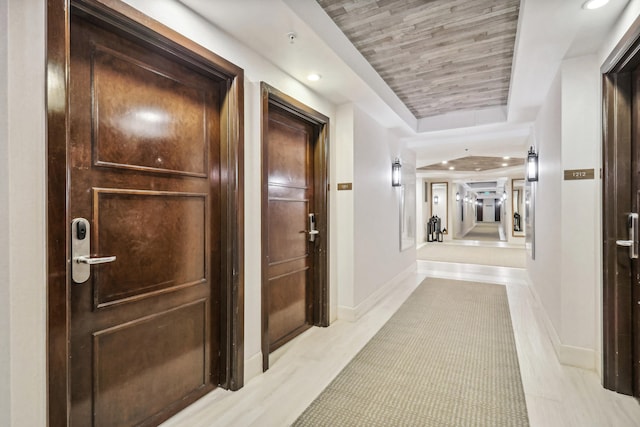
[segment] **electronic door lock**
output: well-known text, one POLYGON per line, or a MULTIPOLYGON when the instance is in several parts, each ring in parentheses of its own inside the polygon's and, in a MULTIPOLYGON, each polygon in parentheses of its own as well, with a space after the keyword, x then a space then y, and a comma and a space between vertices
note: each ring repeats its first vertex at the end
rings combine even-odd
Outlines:
POLYGON ((89 279, 91 271, 91 265, 109 263, 116 260, 116 256, 98 257, 91 258, 90 253, 90 222, 84 218, 76 218, 72 221, 71 232, 71 262, 72 278, 75 283, 84 283, 89 279))
POLYGON ((319 231, 316 228, 316 224, 315 215, 314 213, 310 213, 308 214, 309 222, 309 229, 308 233, 310 242, 315 242, 316 235, 319 235, 319 231))
POLYGON ((629 258, 633 259, 637 259, 639 256, 639 252, 638 219, 639 217, 637 213, 629 213, 627 220, 628 240, 616 240, 616 245, 629 248, 629 258))

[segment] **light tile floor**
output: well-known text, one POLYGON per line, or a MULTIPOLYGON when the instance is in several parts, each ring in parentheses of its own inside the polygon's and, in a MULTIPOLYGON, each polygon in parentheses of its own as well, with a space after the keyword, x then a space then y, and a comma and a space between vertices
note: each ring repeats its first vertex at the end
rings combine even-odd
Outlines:
POLYGON ((251 380, 238 392, 215 390, 166 422, 164 427, 265 426, 289 426, 391 316, 424 278, 431 276, 506 284, 530 423, 534 427, 576 426, 584 427, 609 426, 614 427, 640 426, 640 405, 635 399, 602 389, 596 373, 559 364, 539 314, 539 308, 524 280, 524 270, 520 269, 418 261, 418 272, 400 283, 396 291, 389 295, 356 322, 336 321, 328 328, 312 328, 273 354, 270 369, 265 373, 251 380))

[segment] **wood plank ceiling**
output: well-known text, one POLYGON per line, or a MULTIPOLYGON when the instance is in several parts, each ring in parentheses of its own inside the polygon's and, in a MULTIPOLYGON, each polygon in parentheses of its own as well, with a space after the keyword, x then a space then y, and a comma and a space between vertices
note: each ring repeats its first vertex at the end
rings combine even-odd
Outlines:
POLYGON ((484 157, 486 156, 468 156, 465 157, 438 163, 433 164, 421 167, 416 170, 421 171, 444 171, 448 170, 463 171, 473 171, 477 172, 517 166, 524 166, 525 162, 525 158, 484 157))
POLYGON ((488 107, 503 106, 507 104, 520 0, 316 0, 365 58, 418 119, 463 110, 474 110, 488 107))

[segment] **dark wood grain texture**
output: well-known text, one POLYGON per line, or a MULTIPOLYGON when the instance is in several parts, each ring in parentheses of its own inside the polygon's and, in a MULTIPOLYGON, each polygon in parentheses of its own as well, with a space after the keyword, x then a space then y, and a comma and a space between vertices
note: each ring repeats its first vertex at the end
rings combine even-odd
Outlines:
POLYGON ((603 170, 603 368, 603 384, 606 388, 625 394, 633 394, 632 379, 633 375, 631 314, 631 291, 633 267, 626 250, 616 245, 616 240, 627 238, 627 215, 633 208, 631 166, 632 168, 632 86, 629 72, 605 74, 603 81, 603 113, 604 117, 603 170))
POLYGON ((91 218, 91 251, 93 256, 117 256, 114 263, 93 266, 88 283, 71 285, 70 363, 71 424, 100 426, 154 425, 219 385, 221 321, 214 295, 220 295, 221 246, 220 236, 222 224, 207 202, 210 198, 220 205, 220 120, 219 78, 208 78, 176 60, 129 37, 97 25, 76 14, 71 17, 70 73, 69 218, 91 218), (183 176, 146 163, 151 159, 178 159, 168 168, 173 172, 183 166, 189 173, 200 168, 196 176, 183 176), (178 313, 178 307, 197 303, 199 308, 178 313), (117 156, 118 167, 98 160, 117 156))
MULTIPOLYGON (((155 425, 217 384, 236 390, 243 385, 243 183, 242 179, 243 133, 243 70, 117 0, 81 0, 47 2, 48 182, 48 399, 49 425, 70 425, 72 412, 92 415, 83 396, 98 390, 85 380, 72 392, 73 369, 81 377, 93 378, 97 385, 122 377, 142 385, 148 380, 174 397, 151 399, 147 406, 142 424, 155 425), (170 212, 166 218, 176 247, 165 253, 146 252, 148 259, 156 255, 164 256, 166 273, 149 282, 160 286, 150 292, 146 287, 118 300, 129 314, 108 306, 94 307, 100 314, 91 326, 87 320, 93 304, 72 304, 69 293, 74 290, 73 300, 92 302, 91 285, 81 286, 76 291, 69 274, 67 242, 74 203, 67 204, 67 170, 96 169, 109 176, 105 185, 89 180, 91 187, 105 190, 121 189, 153 193, 156 198, 171 192, 166 203, 136 207, 144 225, 158 229, 157 217, 170 212), (137 337, 122 340, 130 344, 138 339, 167 347, 167 342, 185 341, 173 349, 185 357, 150 346, 147 355, 136 355, 152 365, 169 365, 166 373, 181 377, 181 370, 197 361, 201 380, 170 381, 176 388, 162 386, 171 376, 160 377, 125 373, 120 362, 110 368, 108 360, 86 358, 86 348, 98 348, 99 337, 111 336, 106 332, 150 318, 168 319, 172 310, 197 304, 199 309, 171 319, 164 344, 158 328, 129 328, 137 337), (93 56, 93 70, 99 72, 99 96, 88 110, 94 112, 79 119, 70 115, 67 99, 76 79, 68 79, 70 48, 80 41, 70 35, 70 23, 83 20, 141 49, 115 59, 104 55, 108 48, 93 56), (123 136, 100 132, 126 126, 126 119, 116 123, 111 120, 132 111, 113 109, 102 103, 113 89, 143 91, 123 100, 139 101, 133 109, 140 113, 141 102, 152 114, 145 119, 158 122, 177 99, 190 100, 182 106, 193 105, 188 122, 172 121, 160 123, 168 133, 192 135, 191 145, 178 156, 168 152, 176 147, 170 138, 158 138, 158 127, 146 126, 132 130, 136 143, 122 151, 107 140, 123 136), (156 89, 166 90, 162 97, 150 98, 137 84, 100 86, 107 74, 126 69, 133 80, 155 81, 156 89), (88 148, 73 137, 71 120, 77 120, 72 128, 88 134, 87 141, 97 141, 96 129, 105 145, 88 148), (206 255, 179 268, 176 256, 203 253, 203 236, 206 255), (70 349, 70 324, 74 335, 94 336, 70 349), (192 239, 198 222, 206 224, 198 239, 192 239), (180 334, 180 329, 191 324, 196 335, 180 334), (189 76, 208 82, 204 92, 189 76), (142 145, 158 142, 156 150, 138 150, 142 145), (161 62, 145 68, 150 56, 161 62), (178 221, 181 213, 186 214, 188 226, 178 221), (191 70, 177 79, 175 70, 191 70), (170 303, 158 294, 173 294, 170 303), (185 198, 196 203, 175 204, 185 198), (186 231, 187 239, 175 238, 186 231), (146 309, 152 304, 155 315, 146 309), (179 248, 189 247, 184 255, 179 248), (213 293, 207 283, 215 284, 213 293), (180 189, 173 184, 182 180, 180 189), (207 149, 214 140, 215 149, 207 149)), ((108 410, 84 425, 123 424, 112 417, 113 396, 104 390, 94 405, 108 410)), ((75 192, 71 189, 69 195, 82 200, 81 204, 90 208, 81 214, 95 222, 94 214, 100 212, 99 191, 75 192)), ((119 227, 106 224, 91 229, 107 250, 113 250, 119 227)), ((148 236, 138 235, 143 247, 151 248, 155 246, 148 236)), ((91 81, 90 72, 82 66, 71 68, 85 74, 81 80, 91 81)), ((124 215, 121 219, 134 231, 136 218, 124 215)), ((126 358, 126 352, 112 349, 104 353, 126 358)), ((124 389, 121 402, 136 389, 124 389)), ((126 258, 133 249, 119 246, 126 258)), ((105 255, 92 248, 92 255, 105 255)))
POLYGON ((46 84, 47 96, 47 333, 47 380, 48 424, 53 427, 68 425, 70 406, 67 375, 69 370, 68 294, 69 290, 68 271, 68 238, 69 234, 66 209, 67 176, 66 172, 68 113, 66 74, 68 69, 67 2, 56 0, 47 0, 47 80, 46 84))
POLYGON ((268 136, 263 153, 268 196, 266 210, 263 214, 267 229, 267 273, 266 296, 268 303, 268 326, 269 350, 273 351, 312 326, 313 282, 315 242, 308 242, 308 214, 313 212, 314 196, 312 150, 314 130, 312 124, 275 107, 271 106, 268 119, 268 136))
POLYGON ((282 345, 312 325, 328 326, 328 226, 328 118, 266 84, 262 83, 262 208, 262 342, 263 370, 268 369, 270 352, 282 345), (308 213, 316 213, 316 226, 320 233, 315 242, 308 242, 308 213))

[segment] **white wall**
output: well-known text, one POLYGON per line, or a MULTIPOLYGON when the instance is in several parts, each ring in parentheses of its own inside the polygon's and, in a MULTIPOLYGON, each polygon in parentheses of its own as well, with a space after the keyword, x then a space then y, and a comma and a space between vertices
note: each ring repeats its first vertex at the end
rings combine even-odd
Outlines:
POLYGON ((561 181, 562 177, 561 152, 561 99, 560 74, 554 80, 544 104, 540 109, 534 128, 534 137, 530 144, 535 146, 539 154, 539 181, 533 184, 536 186, 535 203, 535 260, 527 259, 527 268, 533 290, 536 292, 547 315, 556 331, 561 330, 561 270, 562 256, 560 213, 562 204, 561 199, 561 181))
POLYGON ((460 228, 456 236, 463 237, 475 226, 477 222, 476 213, 475 203, 473 198, 473 194, 465 189, 460 193, 461 195, 461 209, 464 209, 464 218, 461 223, 460 228), (464 200, 466 195, 468 199, 466 203, 464 200))
POLYGON ((483 222, 495 223, 495 211, 496 207, 495 200, 491 198, 491 199, 482 199, 483 207, 483 222))
POLYGON ((415 155, 411 152, 403 149, 397 137, 377 123, 359 108, 354 107, 354 159, 355 163, 354 184, 354 205, 355 213, 354 272, 355 286, 353 302, 356 306, 364 302, 391 280, 416 262, 416 251, 415 246, 400 253, 399 233, 400 221, 399 199, 400 188, 391 186, 391 165, 396 156, 403 160, 403 168, 412 167, 415 175, 415 155))
POLYGON ((336 116, 337 121, 334 127, 336 131, 335 151, 336 155, 335 167, 336 171, 336 183, 353 183, 353 190, 347 190, 337 191, 336 204, 340 214, 337 218, 335 225, 337 236, 337 245, 341 250, 341 255, 337 260, 337 274, 339 278, 340 286, 338 286, 337 298, 339 307, 355 307, 354 266, 354 242, 355 238, 354 221, 354 192, 359 191, 354 175, 354 112, 352 104, 345 104, 338 108, 336 116))
POLYGON ((10 247, 8 238, 10 229, 9 218, 9 171, 8 148, 8 102, 7 98, 8 92, 8 0, 0 0, 0 307, 4 307, 0 311, 0 425, 10 425, 11 412, 10 397, 10 353, 9 349, 10 333, 10 311, 5 308, 10 306, 9 279, 9 265, 10 247))
POLYGON ((599 65, 596 55, 588 55, 563 61, 561 68, 535 124, 535 139, 540 161, 540 179, 537 184, 535 206, 535 260, 528 263, 530 277, 548 317, 551 335, 560 361, 568 364, 597 370, 601 337, 598 326, 601 304, 599 297, 601 266, 600 246, 601 198, 599 192, 601 181, 599 177, 601 141, 601 118, 600 105, 601 95, 599 65), (564 181, 563 170, 595 168, 596 180, 564 181))
MULTIPOLYGON (((0 335, 0 348, 4 349, 0 355, 4 362, 9 354, 10 384, 9 410, 5 418, 10 417, 9 426, 46 426, 46 383, 45 352, 46 346, 45 227, 45 110, 44 106, 45 58, 45 2, 9 0, 8 5, 7 32, 9 69, 6 82, 7 110, 2 115, 8 128, 1 125, 0 129, 8 129, 5 149, 0 149, 0 161, 5 168, 0 181, 0 198, 9 203, 0 211, 0 229, 8 232, 0 245, 0 254, 6 264, 0 266, 4 279, 1 287, 9 286, 2 291, 2 298, 9 298, 3 302, 2 323, 10 323, 9 336, 5 332, 0 335)), ((6 388, 2 395, 2 407, 7 407, 6 388)))
MULTIPOLYGON (((564 60, 561 70, 562 102, 562 166, 564 170, 571 169, 592 168, 598 171, 593 180, 562 181, 562 252, 563 256, 562 271, 562 326, 560 337, 563 345, 583 349, 595 350, 600 337, 596 337, 595 300, 600 282, 600 267, 602 260, 599 255, 600 240, 598 232, 600 222, 601 202, 598 197, 598 189, 603 185, 599 176, 601 144, 601 94, 599 64, 595 55, 564 60)), ((592 358, 592 367, 595 367, 595 357, 584 355, 592 358)))

